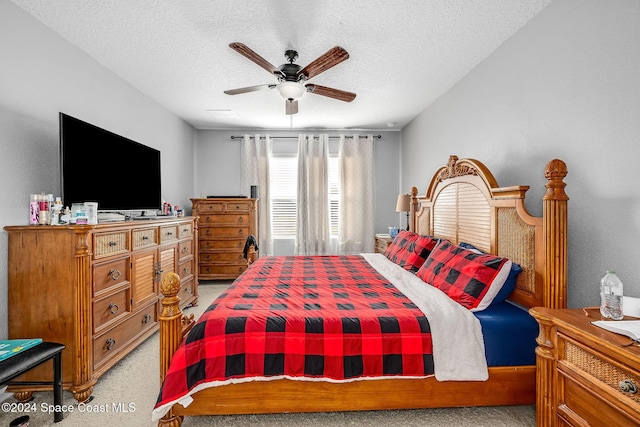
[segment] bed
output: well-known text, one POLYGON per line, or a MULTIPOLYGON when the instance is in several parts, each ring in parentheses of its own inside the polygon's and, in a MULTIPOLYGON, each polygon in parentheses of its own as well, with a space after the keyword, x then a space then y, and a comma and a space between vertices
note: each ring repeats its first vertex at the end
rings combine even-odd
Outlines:
POLYGON ((212 304, 197 322, 183 315, 178 304, 179 276, 167 275, 160 286, 164 295, 160 316, 160 369, 161 389, 153 416, 160 426, 180 426, 184 416, 226 414, 340 411, 533 404, 536 396, 535 336, 538 330, 526 310, 534 306, 566 308, 567 244, 567 198, 565 187, 566 165, 560 159, 551 160, 543 171, 547 180, 542 217, 531 217, 523 202, 528 186, 499 187, 491 172, 480 161, 452 156, 433 175, 423 196, 413 186, 409 230, 398 235, 386 253, 325 257, 261 257, 212 304), (491 283, 513 281, 514 289, 505 295, 491 283), (361 309, 378 320, 372 325, 369 317, 358 318, 350 313, 361 309), (234 348, 231 355, 221 353, 214 340, 222 342, 222 347, 234 348), (322 343, 314 342, 319 332, 328 334, 322 343), (463 262, 458 271, 449 264, 463 262), (200 345, 206 335, 213 341, 200 345), (216 318, 218 312, 231 317, 216 318))

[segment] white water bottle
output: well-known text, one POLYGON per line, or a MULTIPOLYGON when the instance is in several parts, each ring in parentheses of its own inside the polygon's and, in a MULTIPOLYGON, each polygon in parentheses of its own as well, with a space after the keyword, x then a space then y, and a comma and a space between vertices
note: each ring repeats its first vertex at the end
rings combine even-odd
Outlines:
POLYGON ((601 302, 600 311, 602 316, 608 318, 615 320, 620 320, 624 317, 622 304, 623 296, 623 284, 615 273, 614 271, 606 271, 606 272, 600 283, 600 288, 601 302))

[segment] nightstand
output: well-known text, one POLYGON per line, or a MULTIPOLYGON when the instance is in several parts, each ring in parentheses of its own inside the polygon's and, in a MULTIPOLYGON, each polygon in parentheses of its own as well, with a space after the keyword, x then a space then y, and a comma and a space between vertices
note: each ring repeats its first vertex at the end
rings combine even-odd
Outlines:
POLYGON ((529 311, 541 326, 537 342, 537 399, 536 406, 538 426, 557 426, 561 425, 580 426, 623 426, 640 425, 640 348, 637 344, 625 346, 631 342, 628 337, 610 332, 591 324, 594 320, 602 320, 598 308, 584 309, 554 309, 535 307, 529 311))
POLYGON ((394 239, 389 236, 389 234, 376 234, 375 237, 375 252, 378 253, 384 253, 386 250, 388 246, 393 240, 394 239))

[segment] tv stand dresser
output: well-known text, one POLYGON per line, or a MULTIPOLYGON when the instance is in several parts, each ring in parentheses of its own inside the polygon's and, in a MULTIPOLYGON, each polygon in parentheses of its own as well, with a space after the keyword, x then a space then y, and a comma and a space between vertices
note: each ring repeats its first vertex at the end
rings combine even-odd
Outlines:
MULTIPOLYGON (((197 224, 194 216, 159 220, 118 222, 93 225, 27 226, 7 226, 8 241, 8 326, 10 339, 35 338, 62 343, 67 347, 63 352, 63 388, 72 392, 76 401, 83 402, 90 398, 97 379, 116 363, 158 330, 159 298, 159 283, 165 272, 175 272, 181 277, 180 306, 196 305, 198 299, 197 246, 197 224)), ((50 390, 51 386, 27 385, 13 385, 9 389, 19 401, 28 401, 34 391, 50 390)), ((51 368, 38 366, 16 381, 52 381, 51 368)))

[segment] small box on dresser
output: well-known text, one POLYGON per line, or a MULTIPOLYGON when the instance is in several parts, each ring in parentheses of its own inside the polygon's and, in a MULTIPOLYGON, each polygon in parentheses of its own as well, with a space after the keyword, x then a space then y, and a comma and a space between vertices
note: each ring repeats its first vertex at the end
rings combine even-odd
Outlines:
POLYGON ((249 198, 196 198, 192 199, 192 214, 198 218, 199 235, 198 240, 198 273, 201 280, 236 279, 258 256, 258 252, 251 247, 247 254, 247 258, 244 257, 244 249, 248 236, 252 235, 258 240, 257 199, 249 198))
POLYGON ((598 309, 553 309, 536 307, 529 310, 541 326, 537 342, 537 426, 631 426, 640 424, 640 348, 637 344, 631 345, 629 337, 609 332, 590 323, 596 320, 602 320, 598 309))

